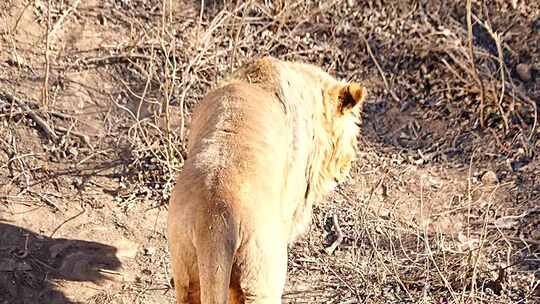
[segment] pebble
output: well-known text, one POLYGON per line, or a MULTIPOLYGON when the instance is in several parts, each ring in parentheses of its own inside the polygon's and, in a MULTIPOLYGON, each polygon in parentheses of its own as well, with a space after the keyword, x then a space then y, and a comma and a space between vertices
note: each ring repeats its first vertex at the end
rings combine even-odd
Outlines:
POLYGON ((536 33, 540 32, 540 18, 538 18, 534 20, 531 25, 533 31, 536 33))
POLYGON ((524 81, 528 81, 531 80, 532 76, 531 75, 531 70, 528 64, 521 63, 516 66, 516 71, 520 79, 524 81))
POLYGON ((148 248, 144 248, 144 255, 148 256, 152 256, 156 253, 156 249, 153 247, 146 247, 148 248))
POLYGON ((495 172, 493 171, 487 171, 482 175, 481 180, 482 182, 487 185, 492 185, 498 183, 498 178, 495 172))
POLYGON ((77 149, 73 147, 69 147, 68 150, 69 153, 76 157, 78 156, 78 151, 77 149))

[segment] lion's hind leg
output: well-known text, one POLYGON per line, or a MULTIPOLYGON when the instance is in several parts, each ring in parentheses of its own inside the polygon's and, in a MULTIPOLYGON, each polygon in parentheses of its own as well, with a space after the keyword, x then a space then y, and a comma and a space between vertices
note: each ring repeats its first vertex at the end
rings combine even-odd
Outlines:
POLYGON ((172 225, 171 225, 168 236, 169 240, 169 248, 171 260, 171 269, 175 287, 176 299, 176 304, 200 304, 200 285, 196 260, 195 248, 183 232, 172 225))
POLYGON ((173 255, 171 256, 172 264, 172 273, 174 281, 174 288, 176 295, 176 304, 192 304, 190 293, 190 282, 188 274, 184 265, 178 258, 173 255))
POLYGON ((183 258, 173 255, 171 256, 172 264, 172 269, 174 281, 174 285, 176 296, 176 304, 201 304, 200 295, 200 287, 199 280, 196 267, 190 269, 188 265, 181 259, 183 258))
POLYGON ((176 304, 200 304, 200 288, 199 281, 198 277, 192 277, 195 275, 190 270, 187 265, 184 261, 182 256, 178 256, 173 254, 171 255, 172 265, 172 272, 174 280, 174 287, 176 295, 176 304))
POLYGON ((240 284, 245 304, 282 304, 281 299, 286 279, 287 263, 287 243, 280 237, 276 237, 276 233, 265 233, 251 240, 246 247, 243 253, 241 253, 243 261, 240 268, 240 284))

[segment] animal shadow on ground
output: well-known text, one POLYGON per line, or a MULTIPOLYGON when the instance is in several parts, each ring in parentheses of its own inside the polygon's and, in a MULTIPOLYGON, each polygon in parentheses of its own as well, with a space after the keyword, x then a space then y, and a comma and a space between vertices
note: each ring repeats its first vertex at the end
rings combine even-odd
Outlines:
POLYGON ((59 281, 84 281, 98 283, 106 278, 101 271, 116 270, 122 265, 116 256, 117 249, 111 246, 94 242, 79 240, 59 238, 52 238, 9 224, 0 219, 0 303, 5 304, 53 303, 60 304, 74 303, 55 287, 59 281))

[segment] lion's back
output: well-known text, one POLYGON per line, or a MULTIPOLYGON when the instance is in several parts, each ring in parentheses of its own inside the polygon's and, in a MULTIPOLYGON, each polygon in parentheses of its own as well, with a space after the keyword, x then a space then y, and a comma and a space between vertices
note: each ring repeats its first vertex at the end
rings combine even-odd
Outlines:
POLYGON ((257 86, 240 82, 226 85, 210 93, 201 101, 193 113, 189 141, 188 157, 183 169, 192 180, 194 175, 199 176, 197 180, 210 194, 215 193, 237 200, 256 199, 261 196, 278 200, 282 190, 282 182, 285 176, 293 138, 287 118, 275 95, 257 86))

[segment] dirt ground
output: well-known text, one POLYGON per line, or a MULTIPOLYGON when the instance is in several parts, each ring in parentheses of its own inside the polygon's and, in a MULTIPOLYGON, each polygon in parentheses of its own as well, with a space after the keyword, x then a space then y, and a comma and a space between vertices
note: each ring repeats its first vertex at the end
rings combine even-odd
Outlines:
POLYGON ((291 248, 284 303, 540 303, 540 20, 540 2, 519 0, 473 1, 469 11, 467 1, 449 0, 419 1, 307 1, 65 0, 4 0, 0 5, 0 303, 175 303, 164 231, 168 197, 184 158, 191 109, 218 80, 251 57, 266 55, 315 63, 340 78, 365 83, 370 94, 364 108, 359 154, 349 181, 315 207, 311 232, 291 248))

